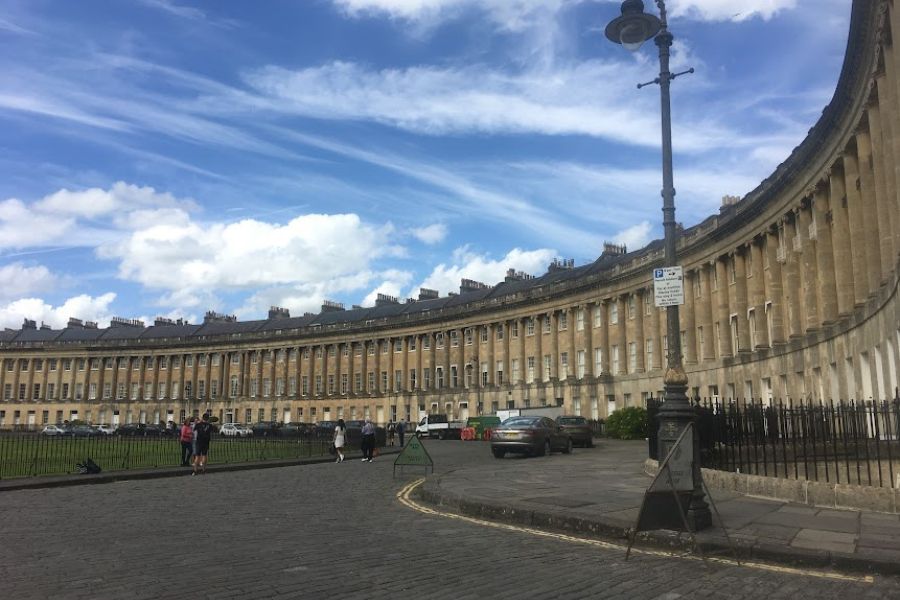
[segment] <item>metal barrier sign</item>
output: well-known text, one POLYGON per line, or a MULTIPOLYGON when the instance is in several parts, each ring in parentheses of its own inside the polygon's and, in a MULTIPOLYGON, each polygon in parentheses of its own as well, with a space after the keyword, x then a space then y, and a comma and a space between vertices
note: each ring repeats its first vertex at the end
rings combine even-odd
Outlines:
POLYGON ((418 436, 413 435, 409 439, 405 446, 394 462, 394 473, 396 473, 396 468, 406 466, 416 466, 423 467, 427 470, 430 467, 433 473, 433 461, 418 436))

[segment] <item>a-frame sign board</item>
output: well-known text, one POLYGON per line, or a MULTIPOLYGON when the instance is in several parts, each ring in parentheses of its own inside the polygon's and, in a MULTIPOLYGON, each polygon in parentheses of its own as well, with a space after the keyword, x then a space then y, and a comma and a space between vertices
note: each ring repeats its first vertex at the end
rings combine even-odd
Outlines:
MULTIPOLYGON (((677 531, 685 531, 689 533, 695 550, 705 559, 696 540, 695 532, 691 528, 687 518, 687 512, 694 487, 692 461, 694 436, 696 432, 693 423, 688 423, 671 448, 660 466, 656 475, 645 493, 637 519, 629 540, 625 558, 627 561, 638 532, 659 529, 669 529, 677 531)), ((701 484, 723 530, 737 562, 740 563, 729 535, 701 474, 701 484)))
POLYGON ((394 462, 394 467, 393 472, 395 477, 397 466, 401 467, 401 474, 403 466, 409 466, 424 467, 426 474, 429 467, 433 474, 433 461, 418 436, 413 435, 409 439, 405 446, 394 462))

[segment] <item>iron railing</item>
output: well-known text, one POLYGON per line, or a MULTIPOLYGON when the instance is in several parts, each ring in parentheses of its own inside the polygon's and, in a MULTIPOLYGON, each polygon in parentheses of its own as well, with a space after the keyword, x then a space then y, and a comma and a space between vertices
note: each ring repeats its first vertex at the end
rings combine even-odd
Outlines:
MULTIPOLYGON (((723 402, 707 399, 694 399, 701 450, 701 465, 706 468, 766 476, 881 487, 900 487, 900 400, 878 401, 763 401, 759 399, 723 402)), ((657 413, 660 401, 652 400, 647 404, 650 423, 650 456, 656 459, 657 413)))
MULTIPOLYGON (((77 473, 76 465, 90 458, 105 471, 175 467, 181 464, 181 444, 175 437, 99 436, 81 438, 67 436, 51 437, 28 433, 8 433, 0 434, 0 479, 77 473)), ((214 435, 210 445, 208 464, 218 464, 306 458, 326 455, 331 445, 331 438, 301 438, 255 437, 239 438, 214 435)))

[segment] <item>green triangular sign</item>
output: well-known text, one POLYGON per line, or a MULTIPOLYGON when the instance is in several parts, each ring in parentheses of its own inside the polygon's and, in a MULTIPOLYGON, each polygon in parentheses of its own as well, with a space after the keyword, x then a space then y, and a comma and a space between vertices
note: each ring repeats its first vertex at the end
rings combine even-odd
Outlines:
POLYGON ((394 462, 394 466, 429 466, 433 468, 433 462, 430 456, 418 437, 414 435, 410 437, 404 448, 394 462))

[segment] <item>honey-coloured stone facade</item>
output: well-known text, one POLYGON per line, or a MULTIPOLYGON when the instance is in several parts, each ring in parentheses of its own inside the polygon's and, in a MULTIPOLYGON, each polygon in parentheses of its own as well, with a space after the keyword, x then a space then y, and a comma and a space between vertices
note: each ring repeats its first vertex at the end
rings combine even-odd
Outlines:
MULTIPOLYGON (((74 320, 62 331, 27 326, 0 334, 0 428, 29 427, 75 418, 100 423, 177 421, 204 409, 227 421, 311 421, 340 418, 417 419, 422 412, 446 412, 457 418, 513 407, 562 404, 570 412, 599 420, 621 406, 638 405, 660 393, 667 346, 664 314, 652 305, 651 270, 663 264, 661 241, 627 254, 611 245, 596 262, 576 268, 570 261, 555 262, 546 275, 533 278, 514 272, 494 287, 463 280, 459 294, 441 298, 426 289, 415 302, 382 297, 374 308, 346 309, 329 301, 318 315, 291 317, 284 309, 273 309, 266 320, 242 322, 210 313, 202 325, 158 320, 152 327, 118 318, 106 330, 74 320)), ((900 45, 891 42, 900 32, 900 11, 892 0, 854 0, 847 54, 834 97, 808 136, 776 171, 743 199, 724 202, 721 212, 678 234, 678 260, 685 270, 685 303, 681 311, 682 346, 691 395, 760 399, 887 399, 895 396, 900 362, 900 300, 898 296, 900 238, 900 45)))

